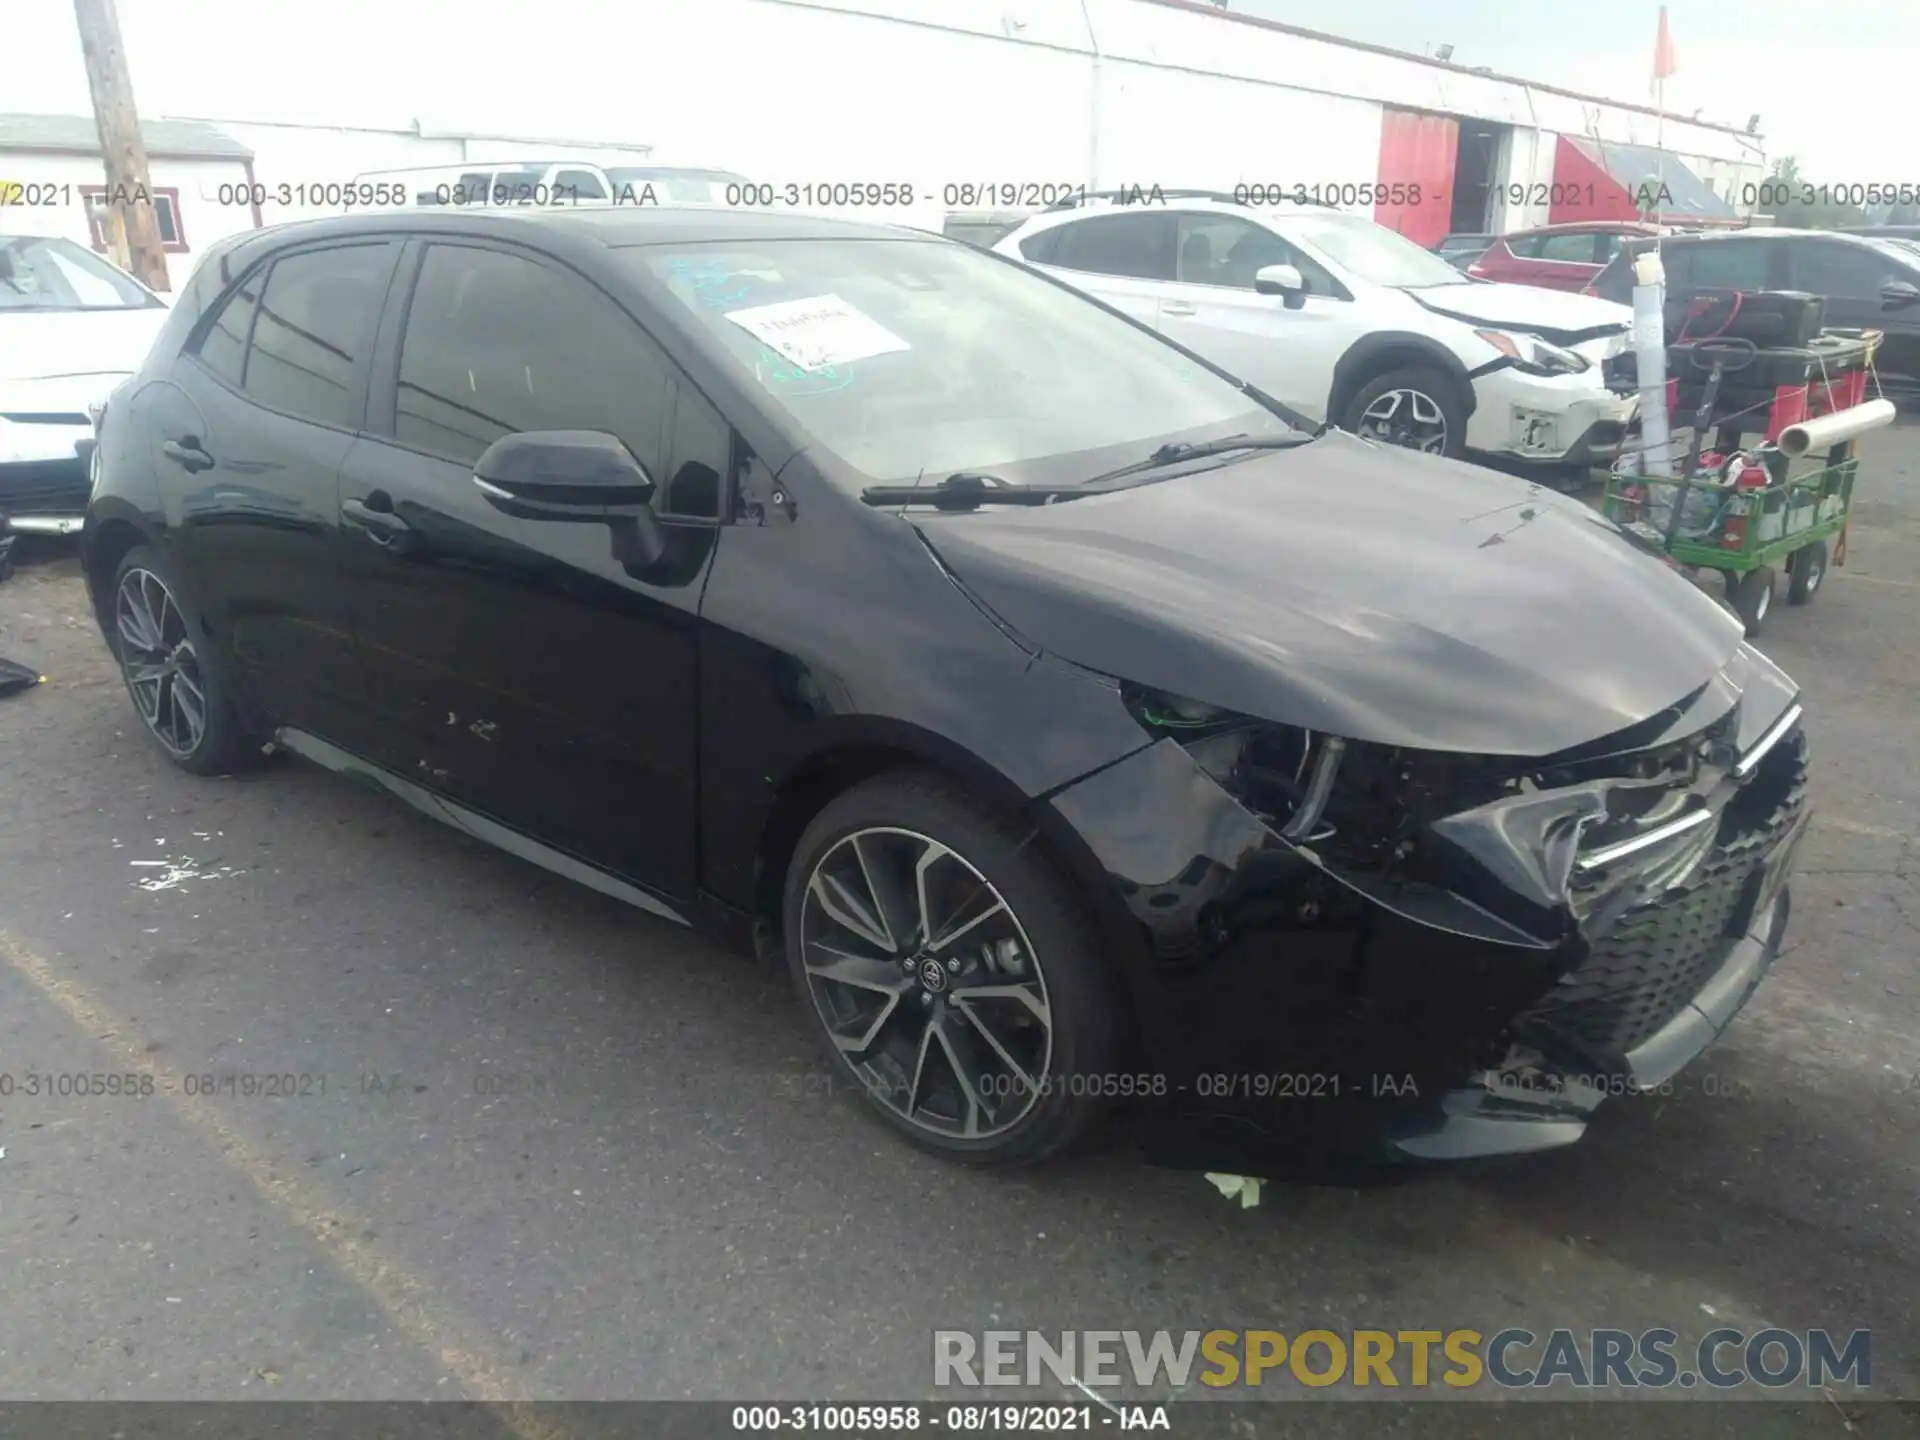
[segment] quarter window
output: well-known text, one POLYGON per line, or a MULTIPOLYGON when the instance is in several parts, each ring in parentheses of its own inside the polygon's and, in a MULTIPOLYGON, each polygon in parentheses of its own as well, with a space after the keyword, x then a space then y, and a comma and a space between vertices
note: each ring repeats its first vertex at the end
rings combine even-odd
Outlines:
POLYGON ((248 277, 219 310, 202 339, 197 353, 202 364, 235 389, 243 385, 246 348, 257 310, 263 273, 248 277))
POLYGON ((469 246, 435 244, 427 250, 408 316, 399 369, 394 435, 401 443, 464 463, 473 462, 496 440, 510 433, 585 429, 619 437, 650 475, 660 477, 661 438, 667 402, 667 363, 637 324, 582 280, 521 256, 469 246))

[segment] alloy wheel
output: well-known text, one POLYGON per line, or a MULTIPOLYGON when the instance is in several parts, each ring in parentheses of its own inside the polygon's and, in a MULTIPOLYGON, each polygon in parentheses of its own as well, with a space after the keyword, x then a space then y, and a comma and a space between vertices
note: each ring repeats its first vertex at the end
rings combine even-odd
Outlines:
POLYGON ((982 1140, 1004 1133, 1020 1122, 1041 1098, 1052 1059, 1053 1029, 1046 981, 1023 927, 1005 899, 967 860, 941 842, 907 829, 871 826, 840 838, 815 863, 802 897, 800 942, 808 992, 839 1053, 875 1100, 917 1129, 948 1139, 982 1140))
POLYGON ((1444 454, 1449 436, 1445 414, 1434 398, 1419 390, 1400 388, 1387 391, 1371 402, 1362 414, 1358 428, 1360 435, 1389 444, 1433 454, 1444 454))
POLYGON ((207 728, 207 706, 203 680, 184 614, 164 581, 150 571, 136 568, 126 571, 116 592, 115 617, 122 668, 137 711, 153 735, 175 756, 186 757, 196 750, 207 728))

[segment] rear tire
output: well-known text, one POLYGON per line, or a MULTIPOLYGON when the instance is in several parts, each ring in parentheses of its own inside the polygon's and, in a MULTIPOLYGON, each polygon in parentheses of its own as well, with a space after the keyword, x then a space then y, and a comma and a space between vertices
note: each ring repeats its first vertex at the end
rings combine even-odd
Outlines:
POLYGON ((109 604, 112 645, 137 716, 169 759, 192 774, 209 775, 231 772, 259 755, 259 743, 248 736, 235 711, 225 671, 190 600, 185 597, 166 560, 155 550, 143 545, 132 548, 119 563, 109 604))
POLYGON ((1828 542, 1823 539, 1794 552, 1789 561, 1789 604, 1804 605, 1813 600, 1824 578, 1829 561, 1828 542))
POLYGON ((1455 380, 1440 370, 1427 367, 1410 367, 1386 372, 1368 381, 1350 400, 1338 422, 1342 429, 1375 441, 1456 459, 1464 453, 1468 406, 1455 380))
POLYGON ((1746 637, 1751 638, 1760 634, 1771 611, 1775 584, 1775 572, 1771 567, 1762 565, 1742 576, 1728 575, 1729 600, 1744 626, 1746 637))
POLYGON ((924 1149, 977 1164, 1035 1164, 1083 1139, 1108 1109, 1120 1033, 1120 1005, 1072 891, 1024 829, 995 814, 949 781, 924 771, 896 771, 868 780, 831 801, 803 833, 788 869, 783 906, 784 946, 794 982, 834 1068, 860 1088, 870 1109, 897 1132, 924 1149))

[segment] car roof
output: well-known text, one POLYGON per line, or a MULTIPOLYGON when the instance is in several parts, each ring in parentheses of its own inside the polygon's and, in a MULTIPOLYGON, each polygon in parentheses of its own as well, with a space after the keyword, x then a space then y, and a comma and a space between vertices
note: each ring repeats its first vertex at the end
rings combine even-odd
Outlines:
POLYGON ((1634 235, 1656 236, 1664 233, 1661 226, 1645 222, 1612 220, 1587 220, 1539 226, 1508 232, 1497 238, 1509 239, 1519 236, 1564 233, 1586 233, 1601 232, 1634 235))
POLYGON ((464 234, 508 240, 553 236, 596 243, 607 248, 739 240, 812 239, 906 239, 951 244, 941 236, 910 228, 788 212, 770 212, 722 206, 676 205, 630 205, 625 203, 534 208, 493 207, 470 210, 435 207, 353 214, 289 223, 259 233, 286 241, 387 234, 464 234))

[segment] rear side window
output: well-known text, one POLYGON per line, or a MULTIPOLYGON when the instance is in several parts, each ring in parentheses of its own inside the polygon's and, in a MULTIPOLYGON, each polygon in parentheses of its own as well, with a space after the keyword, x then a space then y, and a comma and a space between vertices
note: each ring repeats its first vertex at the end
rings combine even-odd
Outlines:
POLYGON ((1058 227, 1058 237, 1049 264, 1088 273, 1154 280, 1172 280, 1175 276, 1176 229, 1174 215, 1164 211, 1151 214, 1109 215, 1091 217, 1058 227))
POLYGON ((276 259, 268 270, 248 277, 220 307, 200 341, 197 352, 201 365, 263 406, 302 419, 343 428, 358 424, 357 369, 371 344, 396 247, 383 242, 299 252, 276 259))
POLYGON ((1682 283, 1689 289, 1757 291, 1767 289, 1769 245, 1763 242, 1730 239, 1715 243, 1703 243, 1689 247, 1690 265, 1682 283))
POLYGON ((1571 263, 1595 263, 1596 238, 1593 232, 1552 234, 1534 237, 1529 255, 1544 261, 1571 263))
POLYGON ((559 201, 604 200, 609 198, 607 190, 595 173, 589 170, 573 168, 559 170, 554 179, 552 199, 559 201))
POLYGON ((1052 263, 1060 242, 1063 228, 1053 228, 1027 238, 1018 243, 1023 259, 1040 264, 1052 263))
POLYGON ((578 429, 618 436, 652 476, 660 477, 663 421, 667 403, 668 363, 636 323, 580 277, 518 255, 468 246, 437 244, 428 248, 409 310, 399 369, 394 435, 402 444, 469 464, 497 439, 515 432, 578 429))
POLYGON ((385 243, 300 252, 275 261, 268 276, 247 353, 242 390, 265 407, 343 429, 357 423, 355 372, 372 339, 392 259, 392 247, 385 243))

